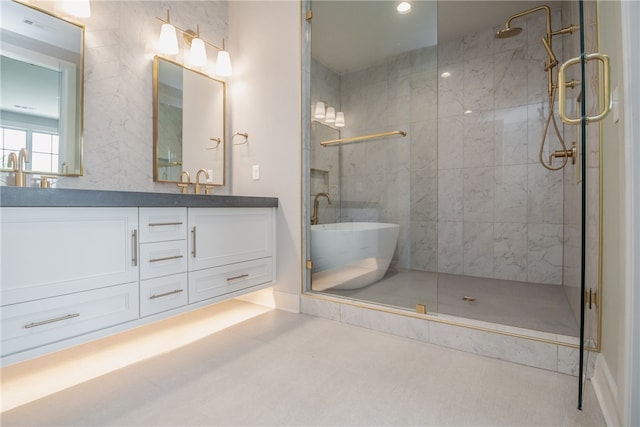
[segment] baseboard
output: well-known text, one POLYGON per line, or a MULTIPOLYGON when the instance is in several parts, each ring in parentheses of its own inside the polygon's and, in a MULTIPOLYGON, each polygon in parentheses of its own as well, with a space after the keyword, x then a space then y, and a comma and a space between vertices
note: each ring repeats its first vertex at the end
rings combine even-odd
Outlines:
POLYGON ((617 390, 616 383, 609 369, 605 359, 600 352, 597 356, 595 371, 591 381, 604 418, 607 426, 611 427, 620 426, 621 424, 619 420, 616 408, 617 394, 617 390))
POLYGON ((293 313, 300 313, 300 294, 293 294, 274 290, 273 294, 275 302, 275 306, 277 309, 293 313))

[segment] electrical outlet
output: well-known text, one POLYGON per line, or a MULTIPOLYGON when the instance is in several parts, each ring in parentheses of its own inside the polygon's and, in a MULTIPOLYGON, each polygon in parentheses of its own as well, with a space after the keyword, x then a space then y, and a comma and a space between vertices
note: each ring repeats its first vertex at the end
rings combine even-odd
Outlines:
POLYGON ((259 165, 253 165, 252 168, 252 179, 255 180, 259 180, 260 178, 260 170, 259 165))

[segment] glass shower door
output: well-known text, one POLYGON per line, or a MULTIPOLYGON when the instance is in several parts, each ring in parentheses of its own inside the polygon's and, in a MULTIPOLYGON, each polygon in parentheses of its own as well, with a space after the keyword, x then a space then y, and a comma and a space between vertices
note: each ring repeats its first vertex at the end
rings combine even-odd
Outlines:
POLYGON ((578 180, 580 184, 581 216, 581 233, 580 334, 578 409, 582 409, 584 382, 588 375, 590 350, 599 348, 598 329, 601 294, 601 263, 593 261, 601 259, 601 229, 600 225, 601 217, 601 134, 599 121, 603 119, 611 108, 611 94, 609 82, 609 62, 607 56, 598 52, 598 33, 597 2, 586 2, 579 0, 576 6, 580 29, 579 46, 569 46, 569 56, 576 56, 559 66, 558 77, 559 114, 564 124, 576 126, 579 153, 578 158, 580 164, 578 180), (572 85, 576 85, 579 89, 573 99, 567 92, 572 85))

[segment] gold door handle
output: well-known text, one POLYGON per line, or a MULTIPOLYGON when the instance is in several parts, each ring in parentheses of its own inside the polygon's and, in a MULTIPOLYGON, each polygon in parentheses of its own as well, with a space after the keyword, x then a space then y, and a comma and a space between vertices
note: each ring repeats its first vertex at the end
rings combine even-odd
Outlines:
MULTIPOLYGON (((612 96, 610 78, 610 63, 608 55, 597 53, 592 53, 584 56, 586 62, 593 60, 597 60, 603 63, 603 95, 606 103, 602 111, 598 115, 585 117, 586 123, 594 122, 602 120, 612 108, 612 96)), ((567 115, 566 102, 566 88, 568 85, 566 81, 566 69, 571 66, 581 62, 581 57, 576 57, 567 61, 560 66, 558 73, 558 88, 559 116, 563 123, 571 125, 581 124, 582 118, 571 118, 567 115)))

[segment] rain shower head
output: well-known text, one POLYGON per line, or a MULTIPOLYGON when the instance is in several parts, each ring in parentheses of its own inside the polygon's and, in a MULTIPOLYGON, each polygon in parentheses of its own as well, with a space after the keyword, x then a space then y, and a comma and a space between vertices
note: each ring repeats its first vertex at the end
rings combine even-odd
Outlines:
POLYGON ((504 39, 509 38, 515 36, 519 34, 523 31, 523 29, 519 27, 512 27, 510 28, 506 28, 499 31, 495 33, 495 37, 499 39, 504 39))

